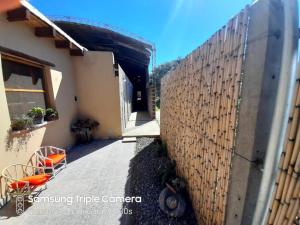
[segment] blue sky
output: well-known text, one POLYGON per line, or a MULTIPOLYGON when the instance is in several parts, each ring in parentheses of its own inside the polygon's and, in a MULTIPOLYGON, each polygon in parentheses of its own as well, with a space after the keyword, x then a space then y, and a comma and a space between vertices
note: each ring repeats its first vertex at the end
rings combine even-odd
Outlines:
POLYGON ((180 57, 184 57, 194 49, 199 46, 232 17, 240 11, 247 4, 251 4, 252 0, 31 0, 30 2, 37 8, 46 15, 57 16, 69 16, 77 18, 83 18, 111 25, 143 37, 147 40, 155 43, 157 50, 157 65, 180 57))

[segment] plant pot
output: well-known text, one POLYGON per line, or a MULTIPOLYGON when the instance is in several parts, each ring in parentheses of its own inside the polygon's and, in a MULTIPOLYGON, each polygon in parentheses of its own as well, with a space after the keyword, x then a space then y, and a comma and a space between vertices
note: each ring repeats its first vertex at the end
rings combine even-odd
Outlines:
POLYGON ((25 127, 22 127, 18 128, 12 128, 11 131, 13 132, 24 131, 29 129, 25 127))
POLYGON ((35 125, 44 123, 44 117, 39 117, 41 118, 34 117, 33 120, 33 124, 35 125))
POLYGON ((44 117, 44 120, 47 121, 52 121, 57 120, 57 117, 55 116, 47 116, 49 117, 44 117))
POLYGON ((172 217, 181 217, 184 215, 186 208, 186 202, 183 196, 179 193, 175 193, 172 191, 167 187, 168 188, 163 189, 159 196, 159 206, 162 211, 168 215, 172 217))
POLYGON ((75 131, 76 139, 77 143, 89 143, 93 139, 91 130, 88 128, 82 128, 80 129, 79 129, 75 131))

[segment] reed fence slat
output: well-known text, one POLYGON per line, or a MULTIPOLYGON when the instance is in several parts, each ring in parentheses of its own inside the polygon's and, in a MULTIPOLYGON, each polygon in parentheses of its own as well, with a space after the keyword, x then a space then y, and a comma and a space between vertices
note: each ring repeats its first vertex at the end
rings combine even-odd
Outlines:
POLYGON ((237 115, 237 109, 240 96, 240 91, 248 22, 248 9, 245 9, 238 15, 230 20, 228 24, 215 33, 211 38, 185 58, 179 66, 162 80, 161 93, 161 137, 167 145, 170 157, 177 161, 177 173, 188 180, 188 189, 200 224, 211 225, 220 225, 224 223, 232 154, 234 150, 237 115))

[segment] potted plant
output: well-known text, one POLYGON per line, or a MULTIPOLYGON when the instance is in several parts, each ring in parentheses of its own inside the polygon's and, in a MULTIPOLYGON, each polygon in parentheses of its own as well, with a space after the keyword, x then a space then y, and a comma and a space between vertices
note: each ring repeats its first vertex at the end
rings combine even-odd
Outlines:
POLYGON ((33 108, 29 111, 27 115, 32 118, 33 122, 33 124, 42 124, 44 121, 45 110, 39 107, 35 107, 33 108))
POLYGON ((100 124, 96 121, 91 119, 79 119, 74 123, 72 124, 71 129, 72 132, 75 133, 77 142, 80 143, 85 143, 89 142, 93 139, 92 134, 92 130, 96 129, 100 124))
POLYGON ((45 121, 53 121, 58 119, 58 113, 55 109, 49 108, 47 108, 45 112, 45 116, 44 117, 45 121))
POLYGON ((31 128, 33 123, 32 118, 24 116, 21 118, 17 118, 13 120, 12 119, 11 126, 12 131, 19 131, 29 129, 31 128))

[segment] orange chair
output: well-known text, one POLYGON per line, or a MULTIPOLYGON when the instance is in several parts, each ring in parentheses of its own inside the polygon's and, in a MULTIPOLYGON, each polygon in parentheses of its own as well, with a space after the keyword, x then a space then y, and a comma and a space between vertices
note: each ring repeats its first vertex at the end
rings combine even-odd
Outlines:
POLYGON ((43 185, 48 181, 51 176, 48 174, 44 174, 40 175, 35 175, 21 178, 20 181, 16 181, 11 183, 10 186, 11 188, 15 190, 15 189, 22 188, 28 183, 29 186, 39 186, 43 185))
POLYGON ((61 170, 67 166, 66 155, 66 153, 64 149, 56 148, 58 147, 49 146, 46 146, 42 147, 38 150, 34 152, 34 153, 29 161, 30 164, 36 166, 45 168, 46 173, 50 173, 53 177, 61 170))
POLYGON ((46 186, 47 181, 50 179, 50 175, 45 173, 45 169, 42 167, 38 167, 20 164, 13 164, 3 169, 2 173, 2 177, 4 178, 6 186, 6 190, 8 190, 8 193, 14 197, 20 195, 24 196, 29 195, 37 188, 41 186, 46 186))

